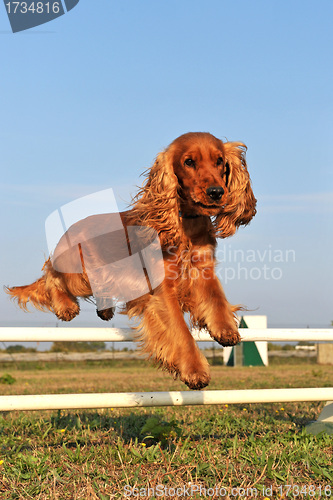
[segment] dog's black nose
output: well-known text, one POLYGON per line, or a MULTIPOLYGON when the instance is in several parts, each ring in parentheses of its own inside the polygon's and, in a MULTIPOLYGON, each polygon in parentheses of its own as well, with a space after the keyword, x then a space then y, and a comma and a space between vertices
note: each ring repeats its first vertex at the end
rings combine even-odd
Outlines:
POLYGON ((212 186, 208 188, 207 188, 206 192, 209 197, 214 201, 219 201, 222 197, 224 193, 224 189, 221 187, 216 186, 212 186))

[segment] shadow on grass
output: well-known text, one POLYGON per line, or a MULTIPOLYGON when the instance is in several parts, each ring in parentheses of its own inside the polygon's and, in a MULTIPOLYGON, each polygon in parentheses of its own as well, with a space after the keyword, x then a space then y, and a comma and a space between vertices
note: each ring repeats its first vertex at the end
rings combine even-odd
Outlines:
POLYGON ((323 403, 311 404, 291 404, 251 405, 223 405, 212 412, 210 408, 192 408, 188 411, 184 409, 176 413, 164 408, 123 413, 111 409, 101 410, 60 411, 41 415, 34 413, 25 413, 18 416, 7 414, 0 417, 0 433, 3 440, 0 450, 3 455, 12 455, 24 450, 30 450, 35 446, 45 448, 56 448, 63 446, 70 449, 85 446, 93 448, 106 444, 113 446, 120 442, 124 445, 135 446, 140 443, 148 447, 158 444, 162 448, 171 450, 180 439, 196 443, 213 441, 230 445, 236 438, 244 442, 251 440, 263 440, 266 434, 280 436, 297 435, 309 421, 315 421, 323 403))
MULTIPOLYGON (((184 434, 176 418, 169 421, 165 420, 164 415, 160 413, 159 415, 147 413, 143 414, 138 414, 130 413, 129 415, 119 416, 112 415, 112 409, 104 413, 99 413, 92 411, 86 411, 78 413, 68 413, 64 414, 60 411, 51 417, 50 423, 53 429, 82 432, 80 431, 87 430, 91 432, 102 433, 109 432, 111 438, 117 436, 126 444, 136 440, 144 441, 147 446, 159 442, 162 446, 167 445, 169 441, 184 434)), ((92 441, 85 439, 85 444, 93 444, 92 441)), ((74 446, 78 445, 76 440, 74 446)))
MULTIPOLYGON (((196 416, 190 426, 186 425, 181 416, 171 416, 161 409, 157 412, 147 413, 132 413, 125 415, 113 415, 111 409, 101 413, 94 411, 87 411, 76 413, 65 413, 59 412, 51 417, 52 428, 60 430, 65 429, 69 431, 77 430, 81 436, 83 430, 103 434, 107 433, 111 440, 119 438, 126 444, 135 441, 145 442, 147 446, 158 443, 164 446, 179 437, 188 438, 192 441, 197 441, 213 439, 219 440, 232 439, 237 435, 240 439, 246 439, 252 436, 261 436, 263 425, 285 431, 293 426, 294 431, 299 431, 309 422, 315 420, 321 405, 315 405, 310 408, 305 404, 299 404, 296 410, 294 405, 281 405, 273 404, 269 406, 258 404, 256 405, 234 405, 232 409, 223 409, 217 414, 204 413, 196 416)), ((85 432, 86 440, 90 433, 85 432)))

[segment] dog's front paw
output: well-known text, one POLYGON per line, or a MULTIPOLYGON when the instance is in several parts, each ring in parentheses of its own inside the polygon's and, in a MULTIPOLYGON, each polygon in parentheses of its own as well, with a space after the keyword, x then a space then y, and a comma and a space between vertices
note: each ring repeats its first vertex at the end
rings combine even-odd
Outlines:
POLYGON ((190 389, 195 390, 199 390, 205 387, 209 384, 211 378, 209 366, 208 362, 205 360, 201 363, 199 362, 198 364, 188 367, 180 372, 180 378, 190 389))
POLYGON ((241 338, 239 333, 237 329, 233 328, 228 329, 226 328, 227 329, 222 329, 219 333, 219 335, 214 335, 214 339, 221 345, 225 347, 229 346, 233 346, 237 344, 241 341, 241 338))
POLYGON ((200 390, 207 386, 209 386, 208 385, 210 381, 210 375, 208 374, 192 373, 194 374, 189 374, 185 377, 180 379, 192 390, 200 390))

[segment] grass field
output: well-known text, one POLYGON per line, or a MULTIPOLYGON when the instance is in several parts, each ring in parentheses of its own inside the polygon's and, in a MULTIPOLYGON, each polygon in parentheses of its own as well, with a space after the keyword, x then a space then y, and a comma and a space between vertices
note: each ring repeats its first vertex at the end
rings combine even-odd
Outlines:
MULTIPOLYGON (((323 403, 287 403, 281 404, 224 405, 205 407, 169 407, 157 408, 92 410, 78 411, 3 413, 0 417, 0 499, 55 499, 59 500, 129 498, 303 498, 329 498, 333 492, 333 437, 323 434, 316 437, 305 433, 304 425, 318 416, 323 403)), ((138 361, 39 365, 34 364, 1 366, 0 376, 3 382, 0 386, 1 394, 22 394, 185 390, 184 385, 146 363, 138 361)), ((295 364, 272 365, 268 367, 242 368, 212 367, 212 381, 209 389, 236 389, 298 387, 324 387, 333 385, 332 368, 304 362, 295 364)))

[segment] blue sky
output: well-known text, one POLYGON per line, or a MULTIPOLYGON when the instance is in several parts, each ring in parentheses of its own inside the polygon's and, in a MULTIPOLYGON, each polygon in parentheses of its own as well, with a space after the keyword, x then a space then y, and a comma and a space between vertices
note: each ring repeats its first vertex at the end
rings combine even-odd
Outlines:
MULTIPOLYGON (((44 223, 49 214, 63 205, 84 195, 108 188, 113 188, 120 209, 124 208, 143 180, 140 174, 151 165, 156 154, 180 134, 190 131, 208 131, 223 139, 243 141, 248 147, 247 159, 255 194, 258 200, 258 214, 249 226, 240 230, 235 237, 220 242, 218 254, 222 261, 218 271, 230 302, 244 304, 255 314, 267 314, 270 327, 327 327, 333 319, 332 298, 333 132, 333 5, 331 1, 311 2, 192 0, 144 1, 82 0, 71 12, 47 24, 13 35, 3 6, 0 10, 1 77, 0 81, 1 247, 0 276, 3 285, 27 284, 39 277, 47 250, 44 223)), ((56 317, 38 312, 25 314, 0 293, 0 325, 56 325, 56 317)), ((95 315, 93 306, 84 303, 82 314, 68 326, 105 326, 95 315)), ((112 324, 121 326, 125 321, 118 316, 112 324)))

